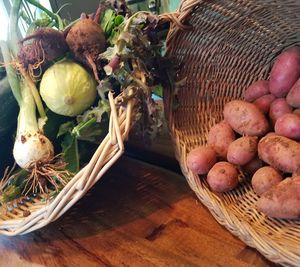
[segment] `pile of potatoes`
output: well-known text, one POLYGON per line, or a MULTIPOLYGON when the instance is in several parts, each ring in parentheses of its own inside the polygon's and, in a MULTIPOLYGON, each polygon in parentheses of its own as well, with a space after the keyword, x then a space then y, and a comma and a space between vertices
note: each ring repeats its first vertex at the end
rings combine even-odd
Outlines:
POLYGON ((224 120, 214 125, 208 133, 207 145, 198 147, 188 153, 187 158, 187 166, 194 173, 207 176, 207 182, 213 192, 224 192, 234 189, 239 183, 238 175, 240 169, 250 178, 253 189, 258 196, 257 209, 268 216, 277 218, 300 219, 300 91, 300 47, 296 46, 284 51, 278 56, 272 68, 269 80, 260 80, 255 82, 244 92, 243 100, 234 100, 227 103, 223 109, 224 120))

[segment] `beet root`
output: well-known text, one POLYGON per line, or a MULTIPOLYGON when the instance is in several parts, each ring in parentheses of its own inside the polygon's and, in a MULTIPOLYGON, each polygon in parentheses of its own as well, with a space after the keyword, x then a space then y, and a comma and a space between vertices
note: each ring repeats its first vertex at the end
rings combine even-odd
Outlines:
POLYGON ((52 61, 58 58, 63 56, 68 50, 68 46, 62 32, 58 31, 54 29, 45 27, 37 29, 34 33, 26 37, 20 42, 21 44, 20 49, 18 55, 18 59, 25 69, 33 70, 38 68, 49 61, 52 61))
POLYGON ((95 63, 99 57, 100 54, 106 50, 106 41, 104 33, 101 27, 94 21, 88 18, 84 18, 79 21, 72 26, 67 35, 66 38, 67 43, 75 59, 85 65, 90 67, 93 71, 96 79, 99 82, 97 67, 95 63))

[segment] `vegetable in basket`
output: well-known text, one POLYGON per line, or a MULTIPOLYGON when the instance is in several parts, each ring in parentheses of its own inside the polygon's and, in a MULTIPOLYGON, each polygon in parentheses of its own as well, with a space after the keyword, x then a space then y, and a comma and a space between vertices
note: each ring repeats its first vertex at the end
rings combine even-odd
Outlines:
POLYGON ((208 146, 200 146, 190 151, 187 157, 187 165, 193 172, 201 175, 203 174, 207 174, 208 172, 216 162, 217 160, 217 155, 215 151, 215 150, 208 146))
POLYGON ((224 119, 229 123, 233 130, 242 135, 259 136, 263 136, 269 129, 269 124, 263 113, 253 104, 245 101, 239 100, 233 100, 224 105, 224 119))
POLYGON ((31 35, 25 37, 25 38, 20 41, 21 46, 17 56, 19 63, 23 65, 26 70, 33 75, 40 76, 43 70, 49 62, 52 62, 57 59, 65 56, 65 55, 68 50, 68 46, 62 32, 52 28, 46 27, 36 29, 31 35))
MULTIPOLYGON (((15 71, 11 66, 6 66, 7 74, 11 88, 20 108, 18 120, 18 125, 14 148, 14 157, 18 165, 23 168, 28 168, 30 163, 33 161, 45 160, 53 156, 53 147, 50 141, 43 135, 38 123, 36 116, 36 103, 32 93, 32 91, 36 89, 35 86, 28 76, 26 76, 20 81, 15 71)), ((12 60, 10 56, 11 53, 6 42, 2 41, 1 44, 1 48, 5 63, 9 65, 12 60)), ((39 97, 36 91, 35 94, 38 98, 39 97)), ((42 105, 39 109, 43 110, 42 105)))
POLYGON ((274 186, 280 183, 283 179, 283 178, 279 172, 274 168, 269 166, 264 166, 257 170, 254 174, 251 180, 252 187, 256 194, 261 195, 265 192, 266 192, 274 186))
POLYGON ((269 94, 270 90, 269 87, 269 81, 264 80, 260 80, 251 84, 243 94, 243 99, 249 102, 255 101, 257 99, 265 95, 269 94))
MULTIPOLYGON (((32 78, 30 71, 25 64, 18 59, 19 47, 17 33, 18 15, 22 2, 21 0, 16 0, 13 4, 11 13, 9 34, 7 42, 3 41, 0 44, 9 83, 14 96, 19 106, 19 111, 15 141, 13 149, 13 155, 16 162, 19 167, 27 171, 23 193, 48 192, 49 187, 53 187, 56 191, 68 182, 70 174, 65 169, 66 164, 62 160, 60 156, 55 156, 53 143, 44 135, 43 127, 47 119, 46 113, 35 82, 32 78)), ((1 190, 4 195, 9 186, 18 176, 11 172, 6 172, 1 183, 1 190)))
POLYGON ((287 137, 294 140, 300 140, 300 116, 297 114, 291 113, 287 113, 278 118, 278 119, 275 124, 274 129, 276 134, 287 137))
POLYGON ((227 161, 233 164, 240 165, 244 165, 248 163, 255 158, 255 157, 257 153, 257 148, 258 138, 255 136, 244 136, 235 140, 228 146, 227 157, 227 161))
POLYGON ((269 116, 273 125, 276 123, 277 119, 284 115, 284 114, 291 113, 292 111, 292 107, 288 105, 288 104, 285 98, 277 98, 271 103, 269 111, 269 116))
POLYGON ((280 182, 280 183, 264 193, 258 201, 257 204, 257 209, 267 215, 271 217, 278 218, 295 219, 299 219, 300 215, 300 176, 295 176, 297 177, 287 178, 280 182))
POLYGON ((66 41, 75 59, 84 64, 88 66, 93 70, 96 79, 100 84, 100 80, 98 76, 98 72, 96 62, 100 54, 106 50, 106 42, 104 33, 102 29, 98 23, 93 20, 89 18, 83 18, 74 24, 68 32, 66 37, 66 41))
POLYGON ((300 49, 299 45, 294 47, 290 48, 280 54, 275 62, 270 74, 270 81, 269 85, 270 87, 270 91, 274 96, 279 97, 285 97, 293 86, 300 76, 300 49))
POLYGON ((91 106, 95 101, 97 92, 96 89, 96 82, 84 68, 75 62, 68 60, 70 61, 65 61, 57 62, 44 72, 40 85, 40 94, 49 109, 58 114, 71 117, 79 115, 91 106))
POLYGON ((225 192, 233 189, 238 185, 237 170, 241 171, 242 177, 250 176, 253 190, 260 198, 257 203, 258 210, 269 216, 280 218, 300 218, 300 214, 298 208, 300 196, 299 184, 300 158, 300 116, 297 109, 297 105, 289 105, 289 102, 294 104, 291 95, 298 92, 292 90, 298 88, 300 55, 298 46, 284 51, 276 60, 271 71, 270 81, 260 80, 252 83, 243 94, 244 100, 232 100, 225 104, 223 112, 224 120, 211 127, 208 133, 208 148, 204 151, 202 146, 194 149, 187 156, 187 166, 194 172, 200 174, 191 163, 190 159, 194 157, 193 152, 201 149, 201 158, 206 159, 210 154, 206 150, 211 149, 218 153, 217 163, 208 167, 207 182, 211 190, 217 192, 225 192), (219 161, 227 158, 227 163, 219 161))
POLYGON ((207 175, 207 181, 211 189, 216 192, 224 192, 229 191, 236 187, 238 183, 238 172, 235 166, 232 164, 228 162, 224 162, 220 161, 222 162, 217 162, 210 170, 207 175))
POLYGON ((300 144, 297 142, 286 137, 274 134, 270 136, 266 136, 261 139, 258 144, 258 154, 261 159, 265 162, 279 170, 288 173, 292 173, 300 169, 300 144))
POLYGON ((208 137, 207 143, 217 152, 218 156, 223 157, 221 158, 226 159, 229 145, 235 140, 235 134, 230 125, 225 121, 222 121, 212 126, 209 132, 208 137))
MULTIPOLYGON (((5 65, 12 90, 20 108, 17 135, 15 142, 14 157, 20 168, 27 172, 21 175, 19 169, 13 172, 6 172, 0 185, 1 195, 11 195, 0 199, 13 199, 13 191, 15 198, 29 194, 59 192, 79 169, 87 163, 91 156, 90 152, 95 150, 108 131, 110 110, 107 98, 107 92, 112 91, 116 94, 123 92, 122 102, 116 104, 119 109, 131 96, 141 103, 141 108, 136 111, 137 115, 134 119, 141 122, 138 126, 149 136, 153 135, 161 125, 158 108, 152 98, 152 91, 166 81, 160 77, 161 69, 167 65, 162 64, 160 50, 162 46, 158 40, 150 40, 155 34, 158 18, 146 12, 140 12, 130 17, 126 8, 121 12, 107 3, 101 4, 95 15, 82 15, 80 20, 75 21, 66 26, 58 16, 48 11, 34 0, 27 1, 40 8, 49 16, 42 27, 34 30, 18 44, 17 36, 11 32, 8 42, 2 42, 1 46, 5 54, 5 65), (128 95, 128 90, 133 91, 135 96, 128 95), (53 47, 53 40, 57 43, 57 47, 53 47), (100 24, 105 26, 102 31, 100 24), (86 151, 87 146, 90 151, 86 151)), ((17 25, 19 11, 22 0, 15 0, 10 23, 11 29, 17 25)))
MULTIPOLYGON (((11 88, 18 103, 20 109, 19 112, 17 130, 13 151, 14 158, 17 164, 23 169, 28 170, 30 174, 27 178, 27 185, 25 186, 25 190, 30 190, 44 192, 48 190, 47 180, 56 188, 58 188, 60 184, 65 185, 69 175, 63 170, 65 165, 54 157, 54 148, 50 140, 45 136, 36 116, 36 103, 32 91, 36 89, 34 83, 27 74, 19 80, 15 71, 11 66, 6 66, 7 74, 11 88)), ((1 44, 1 48, 6 64, 12 61, 9 49, 6 43, 2 40, 1 44)), ((40 106, 42 112, 44 107, 40 106)), ((37 93, 35 97, 40 97, 37 93)))
POLYGON ((298 108, 300 107, 300 79, 298 79, 296 83, 293 86, 289 92, 286 98, 288 104, 293 107, 298 108))
POLYGON ((267 94, 258 98, 253 102, 255 106, 257 106, 262 112, 266 114, 267 113, 271 110, 270 109, 272 103, 275 99, 275 96, 271 94, 267 94))

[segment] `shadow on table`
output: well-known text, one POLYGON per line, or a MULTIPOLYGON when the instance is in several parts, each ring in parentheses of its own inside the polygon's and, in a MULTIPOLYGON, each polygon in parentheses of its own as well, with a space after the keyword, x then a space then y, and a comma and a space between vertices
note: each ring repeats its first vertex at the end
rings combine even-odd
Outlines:
POLYGON ((131 159, 123 158, 115 164, 93 188, 77 203, 65 214, 57 221, 37 231, 16 238, 32 240, 31 236, 35 236, 35 242, 37 237, 41 242, 57 239, 70 238, 74 239, 97 234, 129 223, 133 221, 145 218, 150 214, 162 209, 172 209, 172 204, 183 198, 193 195, 183 176, 131 159), (42 236, 47 236, 47 240, 43 240, 42 236))

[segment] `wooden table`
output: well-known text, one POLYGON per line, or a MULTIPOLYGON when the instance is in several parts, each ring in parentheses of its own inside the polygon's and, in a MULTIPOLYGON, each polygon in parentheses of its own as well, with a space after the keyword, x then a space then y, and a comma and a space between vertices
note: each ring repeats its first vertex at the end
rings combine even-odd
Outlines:
POLYGON ((257 251, 246 246, 216 222, 206 208, 198 201, 182 176, 124 156, 95 186, 90 192, 61 218, 48 226, 33 233, 15 237, 0 236, 0 266, 82 266, 86 267, 99 266, 206 266, 275 266, 260 255, 257 251))

